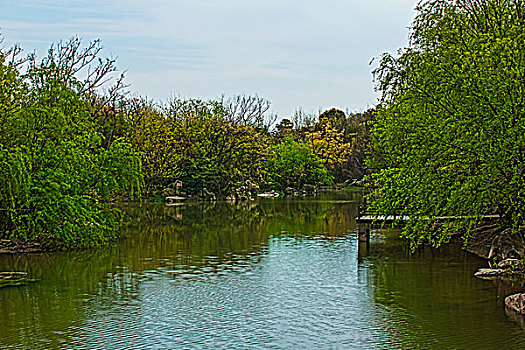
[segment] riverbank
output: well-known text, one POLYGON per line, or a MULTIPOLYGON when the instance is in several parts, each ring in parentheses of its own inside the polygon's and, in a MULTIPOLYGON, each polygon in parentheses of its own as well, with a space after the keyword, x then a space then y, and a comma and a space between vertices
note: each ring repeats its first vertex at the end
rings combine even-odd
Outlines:
POLYGON ((456 235, 451 238, 451 242, 462 245, 465 250, 483 258, 487 260, 490 267, 495 267, 501 262, 509 259, 518 260, 525 259, 525 242, 522 235, 507 228, 502 228, 497 224, 488 224, 480 226, 473 230, 469 237, 465 240, 464 236, 460 234, 456 235))
POLYGON ((40 253, 58 250, 58 247, 54 246, 46 246, 41 244, 37 242, 25 242, 18 240, 8 240, 2 239, 0 242, 0 254, 11 254, 34 253, 40 253))
POLYGON ((522 235, 518 232, 514 232, 510 229, 501 229, 498 224, 480 226, 474 230, 475 235, 471 237, 465 242, 464 238, 459 235, 453 237, 450 242, 462 245, 463 249, 482 258, 487 260, 488 266, 484 267, 480 267, 474 276, 480 279, 496 281, 509 287, 513 287, 514 291, 506 295, 504 302, 506 315, 525 328, 525 295, 523 292, 525 289, 525 243, 522 235))

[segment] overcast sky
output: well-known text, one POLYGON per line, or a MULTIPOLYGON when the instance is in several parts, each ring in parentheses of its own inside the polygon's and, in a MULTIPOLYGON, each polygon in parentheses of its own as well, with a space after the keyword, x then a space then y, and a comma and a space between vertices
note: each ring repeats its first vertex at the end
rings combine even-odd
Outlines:
POLYGON ((206 0, 3 0, 0 15, 0 30, 4 38, 3 47, 19 42, 26 52, 35 51, 41 56, 51 43, 77 35, 87 41, 99 38, 103 41, 105 55, 117 57, 118 68, 127 71, 127 81, 132 92, 162 100, 175 96, 210 99, 237 94, 256 94, 271 101, 273 111, 284 117, 290 117, 298 106, 309 112, 335 107, 360 111, 376 104, 377 96, 373 89, 370 61, 385 51, 393 52, 407 44, 408 28, 413 18, 416 0, 206 0))

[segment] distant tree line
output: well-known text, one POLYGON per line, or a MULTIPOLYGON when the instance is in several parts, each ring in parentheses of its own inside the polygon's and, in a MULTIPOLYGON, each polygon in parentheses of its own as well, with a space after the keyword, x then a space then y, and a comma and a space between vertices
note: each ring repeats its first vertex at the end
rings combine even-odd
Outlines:
POLYGON ((79 38, 53 44, 45 57, 39 60, 33 53, 23 58, 19 47, 0 52, 0 239, 30 240, 62 246, 100 244, 113 237, 123 217, 113 204, 117 201, 164 194, 162 190, 176 182, 183 182, 186 194, 212 193, 217 199, 224 199, 238 188, 249 184, 259 191, 273 190, 284 191, 289 187, 300 188, 305 185, 330 184, 361 177, 366 173, 363 163, 365 150, 369 141, 369 128, 375 114, 374 110, 351 114, 333 109, 317 115, 308 115, 299 109, 291 119, 283 119, 273 128, 279 117, 270 112, 270 102, 258 96, 243 95, 206 101, 195 99, 174 99, 164 102, 155 102, 144 97, 127 96, 123 75, 118 75, 114 60, 100 57, 101 46, 98 40, 83 46, 79 38))

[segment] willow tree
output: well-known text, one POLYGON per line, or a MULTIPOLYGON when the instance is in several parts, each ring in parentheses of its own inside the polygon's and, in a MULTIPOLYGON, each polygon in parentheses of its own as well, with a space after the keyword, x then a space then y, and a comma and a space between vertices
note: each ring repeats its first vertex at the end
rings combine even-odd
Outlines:
POLYGON ((139 158, 127 143, 117 140, 105 145, 94 119, 93 95, 114 69, 113 60, 99 60, 100 44, 96 41, 83 48, 80 40, 75 38, 65 42, 61 42, 50 48, 48 55, 39 61, 33 54, 24 59, 17 59, 18 50, 0 52, 0 238, 35 241, 68 246, 77 245, 94 245, 105 241, 114 235, 120 222, 120 212, 109 204, 119 196, 136 194, 141 186, 141 179, 139 158))
POLYGON ((382 94, 382 103, 373 132, 373 146, 368 162, 376 189, 372 194, 370 208, 380 214, 403 214, 412 217, 404 232, 416 244, 428 241, 437 246, 448 237, 447 230, 435 231, 435 218, 450 215, 461 217, 454 225, 453 230, 465 230, 467 239, 473 226, 486 214, 499 214, 501 227, 509 227, 521 232, 525 225, 525 44, 525 9, 523 0, 429 0, 418 3, 416 17, 412 25, 409 46, 399 51, 398 55, 383 54, 375 74, 377 86, 382 94))

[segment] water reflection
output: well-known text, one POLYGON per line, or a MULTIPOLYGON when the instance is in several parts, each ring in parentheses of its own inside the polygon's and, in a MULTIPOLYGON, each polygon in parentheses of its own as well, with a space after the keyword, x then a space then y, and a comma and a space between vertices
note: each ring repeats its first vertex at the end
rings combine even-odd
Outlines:
POLYGON ((359 284, 355 271, 355 246, 347 238, 327 240, 318 236, 297 238, 293 237, 270 238, 265 253, 253 260, 247 257, 229 265, 228 273, 220 274, 213 272, 203 279, 200 275, 190 275, 185 278, 165 278, 157 275, 142 284, 140 290, 140 303, 126 305, 126 313, 118 303, 109 310, 102 309, 97 305, 73 344, 80 348, 100 347, 110 349, 123 347, 129 341, 137 348, 214 348, 243 349, 248 347, 263 348, 308 348, 331 344, 343 347, 379 345, 382 338, 380 329, 370 330, 369 325, 378 324, 370 304, 369 287, 359 284), (131 334, 131 338, 121 339, 120 332, 131 334))
POLYGON ((498 281, 485 281, 473 277, 474 271, 487 263, 483 260, 463 251, 457 246, 452 245, 443 247, 438 250, 427 247, 421 248, 412 254, 395 233, 386 231, 375 235, 374 240, 366 257, 362 257, 363 264, 369 266, 372 279, 374 302, 394 327, 389 327, 394 340, 392 348, 438 348, 442 349, 473 348, 516 348, 517 344, 525 345, 524 333, 513 325, 504 315, 504 296, 524 289, 520 284, 512 285, 498 281))
POLYGON ((117 244, 91 251, 15 256, 0 256, 0 270, 26 271, 40 282, 20 288, 5 288, 0 290, 0 347, 11 346, 15 348, 58 348, 76 339, 74 333, 85 327, 84 320, 89 318, 94 310, 111 310, 113 303, 122 304, 122 312, 132 305, 131 301, 139 299, 141 287, 152 281, 164 281, 175 284, 178 280, 203 279, 215 279, 234 273, 238 275, 247 273, 248 267, 258 263, 267 250, 270 237, 293 236, 329 236, 342 234, 351 230, 355 203, 328 200, 314 201, 310 199, 261 201, 240 205, 221 203, 210 205, 201 204, 170 207, 159 205, 128 206, 126 210, 133 219, 122 231, 122 237, 117 244))
POLYGON ((424 249, 412 255, 393 232, 375 232, 370 244, 358 243, 353 231, 359 193, 336 197, 329 195, 316 199, 264 200, 237 205, 222 203, 210 205, 197 204, 168 207, 161 205, 130 205, 125 208, 132 220, 122 231, 118 243, 92 251, 19 256, 0 256, 0 270, 27 271, 41 281, 24 287, 0 289, 0 348, 31 349, 67 348, 79 349, 172 348, 345 348, 381 349, 402 348, 489 348, 493 346, 515 348, 523 345, 523 330, 505 316, 502 306, 508 287, 472 278, 472 272, 484 262, 450 247, 437 251, 424 249))

